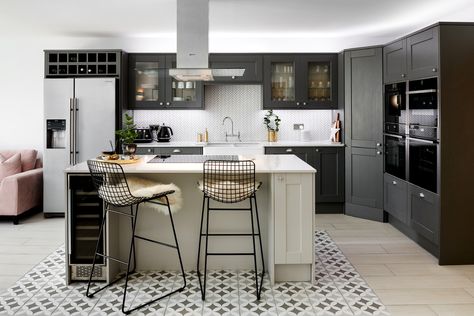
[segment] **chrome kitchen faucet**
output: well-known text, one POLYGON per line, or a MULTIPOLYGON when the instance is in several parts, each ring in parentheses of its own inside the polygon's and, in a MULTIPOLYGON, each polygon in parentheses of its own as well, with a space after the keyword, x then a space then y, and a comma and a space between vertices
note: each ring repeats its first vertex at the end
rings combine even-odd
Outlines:
POLYGON ((222 125, 225 125, 226 120, 229 119, 231 122, 231 134, 228 134, 226 129, 225 133, 225 141, 228 142, 228 137, 237 137, 238 141, 241 142, 240 133, 240 131, 239 130, 237 134, 234 134, 234 124, 232 118, 228 116, 224 117, 224 118, 222 122, 222 125))

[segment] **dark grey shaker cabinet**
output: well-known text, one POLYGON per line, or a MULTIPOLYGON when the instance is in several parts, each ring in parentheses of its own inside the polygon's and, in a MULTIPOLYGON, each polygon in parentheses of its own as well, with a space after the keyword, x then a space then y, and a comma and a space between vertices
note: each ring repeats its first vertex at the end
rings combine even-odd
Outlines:
POLYGON ((384 82, 388 83, 391 82, 403 81, 407 76, 407 64, 406 60, 407 56, 407 47, 406 41, 407 40, 403 39, 396 42, 392 43, 388 45, 383 48, 384 64, 384 82))
POLYGON ((323 203, 344 202, 344 147, 322 147, 320 148, 314 148, 314 165, 317 170, 316 179, 316 203, 323 203))
POLYGON ((408 184, 408 191, 409 213, 411 227, 421 235, 439 246, 439 221, 440 217, 439 210, 439 195, 421 188, 412 184, 408 184))
POLYGON ((354 50, 345 52, 344 70, 345 76, 345 141, 347 145, 345 167, 346 174, 345 178, 346 184, 345 188, 346 214, 381 221, 383 220, 383 157, 382 153, 383 135, 382 130, 383 126, 382 63, 382 48, 368 48, 366 49, 354 50))
POLYGON ((151 154, 160 155, 202 155, 203 153, 203 148, 201 147, 170 147, 166 146, 164 147, 138 147, 137 150, 137 154, 144 154, 153 155, 151 154))
POLYGON ((312 154, 312 147, 265 147, 265 154, 293 154, 295 155, 307 163, 314 167, 314 162, 312 154))
POLYGON ((377 154, 377 150, 369 148, 364 148, 350 147, 346 152, 346 201, 355 205, 374 208, 378 209, 382 209, 383 205, 383 160, 381 155, 377 154))
POLYGON ((384 176, 384 210, 405 224, 409 225, 410 223, 409 217, 408 198, 408 183, 405 181, 385 173, 384 176))
POLYGON ((439 27, 434 27, 411 36, 406 39, 407 43, 407 70, 409 79, 416 79, 437 76, 439 69, 439 27))
POLYGON ((240 77, 215 77, 213 82, 209 82, 208 84, 219 83, 261 83, 263 80, 263 55, 247 54, 211 54, 209 57, 210 68, 215 69, 232 69, 236 68, 245 69, 244 75, 240 77))
POLYGON ((349 51, 345 53, 345 94, 346 144, 350 146, 369 148, 380 148, 383 141, 383 123, 382 66, 382 48, 371 48, 367 49, 349 51))
POLYGON ((302 99, 303 93, 301 85, 297 83, 297 77, 300 73, 297 55, 289 55, 274 54, 270 55, 265 55, 263 62, 263 109, 297 109, 301 106, 298 100, 302 99), (292 66, 292 71, 294 72, 294 76, 293 80, 295 81, 290 88, 294 90, 294 100, 272 100, 272 89, 274 88, 272 80, 272 68, 273 63, 284 63, 292 66))

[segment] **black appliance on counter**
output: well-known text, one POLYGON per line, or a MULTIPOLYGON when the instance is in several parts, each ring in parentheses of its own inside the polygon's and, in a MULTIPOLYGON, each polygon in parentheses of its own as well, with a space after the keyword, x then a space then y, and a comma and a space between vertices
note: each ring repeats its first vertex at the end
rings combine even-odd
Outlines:
POLYGON ((169 142, 171 139, 171 137, 173 134, 172 128, 168 126, 165 126, 163 122, 163 125, 161 125, 159 130, 157 134, 157 141, 160 142, 169 142))
POLYGON ((135 140, 135 143, 149 143, 153 141, 152 132, 150 128, 139 128, 134 130, 139 134, 135 140))

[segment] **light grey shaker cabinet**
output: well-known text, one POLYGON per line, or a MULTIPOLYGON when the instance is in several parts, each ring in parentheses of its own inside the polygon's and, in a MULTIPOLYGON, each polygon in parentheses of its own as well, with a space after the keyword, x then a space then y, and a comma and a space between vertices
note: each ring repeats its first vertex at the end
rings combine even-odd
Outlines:
POLYGON ((385 173, 384 176, 384 210, 405 224, 409 225, 408 198, 408 183, 405 181, 385 173))
POLYGON ((382 62, 382 47, 372 47, 365 49, 352 50, 344 52, 345 92, 345 118, 346 132, 345 141, 348 146, 346 150, 345 170, 346 174, 345 197, 346 205, 345 210, 346 214, 379 221, 383 221, 383 112, 382 75, 383 71, 382 62))
POLYGON ((412 184, 408 184, 408 197, 411 227, 420 234, 437 245, 439 245, 439 221, 440 217, 439 210, 439 195, 419 187, 412 184))
POLYGON ((349 51, 345 53, 345 104, 346 126, 346 142, 349 146, 369 148, 375 148, 380 147, 383 142, 383 124, 382 65, 382 48, 370 48, 359 50, 349 51))
POLYGON ((407 46, 406 39, 403 39, 392 43, 388 45, 383 48, 384 62, 384 82, 388 83, 406 80, 407 74, 407 64, 406 60, 407 56, 407 46))
POLYGON ((411 36, 406 39, 407 43, 407 67, 408 77, 410 80, 436 76, 438 75, 439 67, 439 27, 434 27, 418 33, 411 36))

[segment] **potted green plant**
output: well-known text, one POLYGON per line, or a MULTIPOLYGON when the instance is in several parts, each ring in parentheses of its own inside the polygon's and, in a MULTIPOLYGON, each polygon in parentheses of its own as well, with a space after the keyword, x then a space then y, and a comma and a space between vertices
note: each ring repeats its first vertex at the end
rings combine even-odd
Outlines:
POLYGON ((267 137, 269 142, 276 142, 278 138, 277 132, 279 131, 279 127, 281 120, 277 114, 273 113, 273 110, 268 110, 268 111, 264 118, 264 124, 266 125, 267 129, 267 137))
POLYGON ((116 131, 116 135, 118 136, 121 141, 124 148, 124 154, 129 155, 132 160, 136 150, 137 146, 134 142, 138 135, 135 129, 136 127, 133 117, 125 113, 124 128, 116 131))

